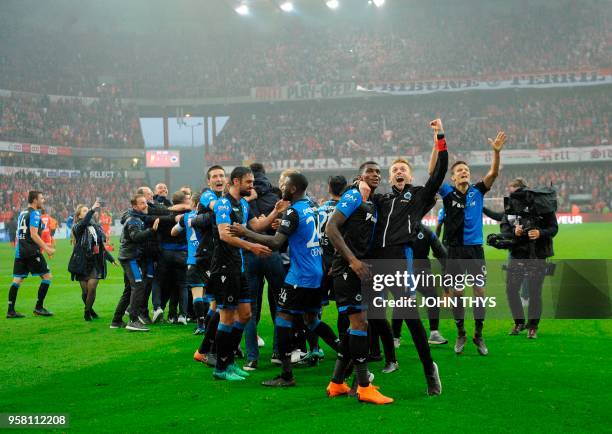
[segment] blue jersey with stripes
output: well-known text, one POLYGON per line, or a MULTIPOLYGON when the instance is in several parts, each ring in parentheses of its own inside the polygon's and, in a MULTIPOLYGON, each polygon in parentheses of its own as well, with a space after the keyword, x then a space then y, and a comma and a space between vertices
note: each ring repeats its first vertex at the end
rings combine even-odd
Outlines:
POLYGON ((284 283, 305 288, 319 288, 323 275, 322 251, 319 241, 319 230, 318 207, 306 198, 294 202, 284 214, 278 232, 288 236, 290 260, 290 267, 284 283))
POLYGON ((489 189, 486 186, 483 181, 469 186, 465 194, 449 184, 443 184, 439 191, 443 200, 445 217, 444 220, 444 240, 446 245, 455 247, 457 246, 482 245, 483 241, 483 234, 482 217, 484 202, 484 196, 489 189))
POLYGON ((187 247, 187 265, 192 265, 196 264, 196 255, 201 239, 201 232, 192 227, 190 221, 197 216, 197 210, 193 210, 188 213, 184 214, 183 219, 181 226, 185 226, 184 227, 186 231, 187 247))
POLYGON ((41 215, 39 210, 30 207, 26 210, 21 212, 18 217, 17 224, 16 241, 17 239, 15 258, 25 258, 34 256, 38 254, 40 249, 36 243, 32 240, 31 233, 31 228, 36 228, 39 230, 39 234, 45 228, 41 220, 41 215))

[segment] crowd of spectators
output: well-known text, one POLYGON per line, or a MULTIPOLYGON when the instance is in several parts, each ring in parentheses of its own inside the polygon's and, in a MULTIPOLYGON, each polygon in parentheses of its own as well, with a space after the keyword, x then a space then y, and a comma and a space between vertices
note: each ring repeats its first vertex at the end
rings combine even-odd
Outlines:
POLYGON ((73 147, 87 147, 140 148, 144 147, 136 107, 123 103, 120 97, 109 94, 100 94, 100 97, 89 104, 78 99, 61 99, 53 103, 48 96, 17 94, 10 97, 0 97, 0 140, 73 147))
POLYGON ((510 149, 541 149, 608 144, 610 140, 610 120, 612 116, 612 107, 608 93, 583 88, 575 90, 535 92, 515 91, 470 95, 438 95, 416 98, 373 100, 345 103, 323 104, 314 103, 307 106, 259 109, 255 112, 231 115, 208 156, 209 161, 241 162, 340 157, 363 158, 394 155, 417 155, 428 152, 431 146, 429 121, 440 116, 443 120, 451 149, 457 153, 488 149, 487 137, 494 137, 496 130, 503 129, 509 137, 506 147, 510 149))
POLYGON ((206 14, 201 16, 201 21, 186 21, 179 12, 165 17, 165 25, 134 32, 132 28, 146 28, 146 13, 131 26, 108 22, 104 27, 91 26, 84 32, 66 28, 32 28, 12 18, 4 24, 3 43, 0 49, 0 88, 46 93, 95 96, 97 87, 104 80, 110 80, 121 87, 124 96, 158 97, 183 97, 248 95, 250 87, 310 83, 392 81, 447 77, 486 77, 507 73, 607 67, 611 66, 610 28, 611 12, 606 0, 578 2, 564 0, 556 2, 446 2, 433 8, 406 3, 387 10, 385 16, 352 19, 336 14, 325 14, 313 20, 284 16, 264 23, 255 17, 247 20, 232 13, 223 20, 223 25, 206 22, 206 14))
POLYGON ((0 175, 0 216, 6 219, 27 207, 27 198, 29 190, 38 190, 43 192, 45 196, 45 210, 61 223, 70 215, 74 213, 77 205, 81 203, 91 206, 98 197, 105 202, 105 208, 118 218, 123 210, 129 208, 129 198, 143 182, 119 177, 100 179, 82 177, 76 178, 50 178, 36 175, 32 173, 18 172, 17 174, 7 175, 0 175))

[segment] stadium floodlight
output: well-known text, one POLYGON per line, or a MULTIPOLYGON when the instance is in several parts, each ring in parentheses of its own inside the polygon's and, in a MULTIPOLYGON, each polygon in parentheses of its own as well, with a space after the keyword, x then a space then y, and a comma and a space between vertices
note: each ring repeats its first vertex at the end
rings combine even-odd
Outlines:
POLYGON ((373 0, 374 5, 378 8, 382 7, 384 5, 385 1, 386 0, 373 0))
POLYGON ((331 9, 334 10, 338 8, 339 6, 340 5, 338 0, 327 0, 326 2, 326 6, 331 9))
POLYGON ((249 8, 247 4, 243 3, 241 4, 235 8, 235 11, 240 15, 248 15, 249 13, 249 8))
POLYGON ((280 4, 280 9, 283 11, 288 13, 293 11, 294 9, 293 3, 290 1, 284 1, 284 2, 280 4))

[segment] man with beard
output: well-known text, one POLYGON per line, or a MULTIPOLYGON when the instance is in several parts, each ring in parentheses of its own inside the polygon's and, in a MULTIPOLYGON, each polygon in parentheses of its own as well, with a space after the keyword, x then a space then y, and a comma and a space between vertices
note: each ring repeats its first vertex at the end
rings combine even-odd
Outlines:
POLYGON ((236 381, 243 380, 250 375, 238 367, 234 362, 234 350, 240 343, 244 328, 251 316, 251 300, 245 272, 244 249, 260 256, 271 255, 271 250, 265 246, 234 237, 230 234, 228 227, 235 222, 244 225, 249 224, 253 230, 260 231, 266 229, 277 216, 280 209, 276 209, 266 217, 258 219, 250 216, 248 203, 244 198, 252 193, 254 177, 250 169, 242 166, 235 168, 231 174, 228 192, 215 202, 213 209, 214 217, 213 235, 215 240, 215 248, 212 261, 211 274, 211 283, 214 288, 218 307, 220 311, 220 322, 216 332, 217 361, 213 376, 217 379, 236 381))

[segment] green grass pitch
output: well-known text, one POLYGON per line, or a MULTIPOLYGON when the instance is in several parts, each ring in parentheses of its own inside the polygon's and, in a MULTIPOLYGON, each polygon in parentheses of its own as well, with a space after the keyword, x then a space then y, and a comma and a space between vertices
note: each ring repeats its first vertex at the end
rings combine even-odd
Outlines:
MULTIPOLYGON (((331 432, 351 430, 358 432, 598 432, 611 430, 612 320, 544 320, 537 341, 507 336, 511 322, 494 319, 485 323, 485 334, 491 355, 480 358, 469 341, 463 356, 453 354, 454 323, 443 319, 440 330, 452 344, 431 349, 435 360, 439 363, 444 393, 438 397, 426 397, 422 371, 407 330, 403 330, 402 345, 398 352, 400 371, 387 375, 381 373, 382 363, 370 364, 382 391, 397 401, 386 407, 358 403, 354 398, 327 399, 324 392, 335 360, 333 351, 325 347, 327 358, 315 368, 296 368, 297 387, 285 390, 272 390, 261 387, 260 382, 277 374, 278 368, 269 364, 272 325, 265 306, 259 333, 265 338, 259 370, 241 384, 213 381, 210 369, 191 360, 201 338, 191 335, 192 326, 157 325, 144 335, 109 329, 109 322, 123 285, 120 269, 111 267, 110 277, 99 285, 96 309, 102 318, 92 323, 83 322, 80 289, 69 277, 66 268, 70 247, 66 241, 60 241, 55 258, 49 262, 55 276, 45 305, 56 314, 51 318, 32 317, 39 278, 29 278, 20 289, 16 308, 28 317, 21 320, 0 320, 0 373, 0 413, 67 413, 70 417, 70 432, 164 432, 175 429, 184 432, 331 432)), ((555 243, 557 258, 612 258, 610 235, 612 224, 594 223, 578 226, 562 226, 555 243)), ((6 300, 12 268, 13 251, 9 244, 0 244, 1 299, 6 300)), ((324 311, 323 318, 335 326, 336 311, 333 304, 324 311)), ((487 249, 487 259, 503 259, 507 253, 487 249)))

